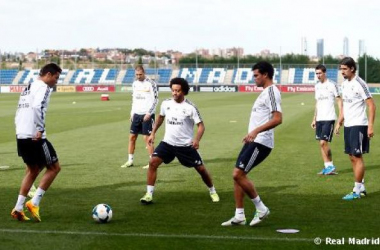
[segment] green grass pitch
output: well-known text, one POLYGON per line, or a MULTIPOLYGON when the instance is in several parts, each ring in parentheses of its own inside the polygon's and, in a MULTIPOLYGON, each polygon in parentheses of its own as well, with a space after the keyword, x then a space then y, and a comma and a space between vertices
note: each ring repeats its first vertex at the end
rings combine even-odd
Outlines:
MULTIPOLYGON (((17 156, 14 129, 14 116, 19 94, 0 94, 0 166, 9 166, 9 169, 0 170, 0 249, 212 249, 314 249, 323 249, 324 241, 321 246, 314 245, 314 238, 364 238, 379 237, 380 199, 379 126, 375 125, 375 136, 371 143, 371 153, 365 156, 367 197, 357 201, 343 201, 342 197, 353 189, 353 175, 348 156, 343 153, 343 134, 339 137, 335 136, 331 145, 335 165, 339 174, 334 176, 317 176, 323 166, 318 145, 314 138, 314 131, 310 128, 314 107, 313 94, 282 94, 283 122, 275 131, 275 148, 267 159, 249 174, 265 204, 271 209, 271 215, 264 222, 253 228, 248 226, 224 228, 219 225, 234 215, 232 172, 236 158, 242 146, 241 140, 246 133, 251 107, 258 94, 244 93, 190 93, 188 98, 197 105, 205 122, 206 130, 200 145, 200 151, 222 201, 213 205, 209 197, 208 191, 195 170, 180 166, 177 161, 159 168, 153 205, 143 206, 139 201, 146 191, 146 170, 140 167, 147 164, 147 155, 142 138, 138 138, 135 156, 135 167, 124 169, 119 166, 126 161, 128 142, 131 95, 127 93, 110 93, 110 101, 100 101, 100 94, 72 93, 53 93, 47 116, 47 131, 49 139, 57 150, 62 168, 61 172, 42 200, 40 211, 42 222, 37 224, 33 221, 22 223, 11 218, 10 213, 15 204, 25 167, 21 159, 17 156), (96 224, 91 217, 92 208, 99 203, 108 203, 113 209, 113 220, 107 224, 96 224), (280 234, 275 231, 282 228, 292 228, 301 230, 298 234, 280 234)), ((245 199, 245 210, 248 221, 252 219, 254 207, 250 200, 245 199)), ((157 135, 156 144, 163 138, 163 126, 157 135)), ((160 93, 160 100, 170 97, 170 93, 160 93)), ((374 96, 375 102, 379 104, 380 96, 374 96)))

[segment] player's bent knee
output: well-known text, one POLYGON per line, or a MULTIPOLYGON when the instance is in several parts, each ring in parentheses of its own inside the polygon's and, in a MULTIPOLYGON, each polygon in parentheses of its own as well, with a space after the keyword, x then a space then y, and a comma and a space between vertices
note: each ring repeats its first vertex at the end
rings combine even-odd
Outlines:
POLYGON ((161 160, 157 157, 152 157, 149 162, 149 168, 152 168, 157 169, 162 162, 162 160, 161 160))
POLYGON ((28 170, 27 170, 29 174, 30 175, 34 177, 37 177, 40 171, 41 170, 37 167, 35 168, 28 168, 28 170))
POLYGON ((233 172, 233 177, 234 181, 238 182, 242 179, 245 178, 246 175, 245 172, 239 169, 235 168, 233 172))
POLYGON ((194 167, 199 173, 207 172, 207 171, 204 165, 202 165, 194 167))
POLYGON ((54 163, 49 166, 48 165, 48 169, 56 173, 57 175, 61 170, 61 168, 59 162, 56 162, 54 163))
POLYGON ((135 142, 138 136, 137 134, 130 134, 129 140, 134 142, 134 140, 135 142))

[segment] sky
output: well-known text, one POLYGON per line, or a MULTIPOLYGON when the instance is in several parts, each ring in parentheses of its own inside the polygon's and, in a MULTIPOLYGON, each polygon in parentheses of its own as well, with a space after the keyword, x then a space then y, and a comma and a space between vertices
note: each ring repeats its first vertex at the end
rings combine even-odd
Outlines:
POLYGON ((160 51, 177 50, 186 53, 192 52, 199 48, 214 49, 219 48, 242 47, 245 54, 254 54, 266 49, 278 54, 301 53, 301 38, 306 37, 309 56, 316 55, 316 39, 324 39, 324 54, 339 55, 343 53, 343 37, 349 38, 349 55, 356 58, 359 52, 359 39, 365 40, 366 50, 369 55, 380 58, 380 1, 372 0, 363 1, 353 0, 218 0, 143 0, 137 1, 121 0, 0 0, 0 52, 28 52, 47 49, 70 50, 85 48, 141 48, 160 51))

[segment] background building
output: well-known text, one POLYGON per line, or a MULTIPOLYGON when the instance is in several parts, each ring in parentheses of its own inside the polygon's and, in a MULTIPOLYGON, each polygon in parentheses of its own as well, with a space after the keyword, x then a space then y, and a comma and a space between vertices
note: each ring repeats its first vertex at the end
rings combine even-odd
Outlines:
POLYGON ((359 57, 364 55, 366 53, 365 44, 365 40, 359 40, 359 57))
POLYGON ((349 39, 346 37, 344 37, 343 44, 343 55, 345 56, 349 56, 349 39))
POLYGON ((304 55, 308 55, 308 50, 307 41, 306 37, 302 37, 301 40, 301 54, 304 55))
POLYGON ((324 39, 317 39, 317 57, 319 58, 323 58, 324 54, 324 39))

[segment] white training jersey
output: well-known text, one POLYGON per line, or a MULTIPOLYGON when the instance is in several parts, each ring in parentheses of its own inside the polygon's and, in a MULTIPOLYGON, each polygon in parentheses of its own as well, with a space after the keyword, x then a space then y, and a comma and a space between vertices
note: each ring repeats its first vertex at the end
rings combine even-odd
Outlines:
POLYGON ((340 97, 337 85, 336 83, 327 79, 324 83, 318 82, 315 86, 316 113, 316 121, 329 121, 336 120, 335 103, 335 98, 340 97))
MULTIPOLYGON (((274 85, 265 88, 260 94, 254 103, 252 108, 249 122, 248 133, 252 131, 256 128, 268 122, 273 116, 272 112, 279 111, 277 112, 282 112, 281 105, 281 95, 279 89, 274 85)), ((274 148, 274 129, 272 129, 259 133, 253 142, 259 143, 270 148, 274 148)))
POLYGON ((16 131, 16 135, 18 139, 25 139, 32 138, 36 135, 37 131, 43 131, 42 136, 43 140, 46 138, 45 125, 45 120, 47 108, 50 98, 51 93, 53 89, 49 87, 46 83, 39 79, 31 83, 27 86, 20 95, 18 106, 16 113, 15 119, 16 131))
POLYGON ((350 81, 346 79, 342 84, 343 113, 344 117, 344 127, 359 126, 363 126, 368 125, 368 121, 366 111, 366 104, 365 100, 372 97, 370 93, 367 85, 365 81, 358 76, 356 76, 350 81))
POLYGON ((192 142, 194 131, 194 124, 199 124, 202 120, 199 111, 193 103, 186 99, 182 102, 178 103, 172 99, 167 99, 162 102, 160 111, 160 115, 165 117, 165 133, 163 141, 173 146, 188 146, 192 144, 192 142))
POLYGON ((142 81, 137 80, 133 82, 132 89, 133 93, 132 94, 132 102, 131 117, 134 114, 143 115, 148 114, 154 114, 158 103, 158 92, 156 82, 148 78, 146 78, 142 81))

